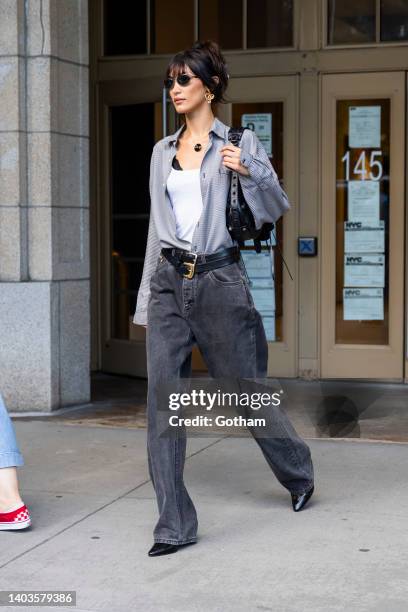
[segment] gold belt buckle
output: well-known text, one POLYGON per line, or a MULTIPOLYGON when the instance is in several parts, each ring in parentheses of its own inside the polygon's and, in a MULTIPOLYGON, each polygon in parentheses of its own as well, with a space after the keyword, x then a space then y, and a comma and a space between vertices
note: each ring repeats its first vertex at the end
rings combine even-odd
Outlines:
POLYGON ((194 262, 188 262, 184 261, 182 266, 186 266, 188 268, 188 272, 187 273, 183 273, 183 277, 190 279, 194 276, 196 262, 197 260, 197 253, 192 253, 190 254, 194 256, 194 262))

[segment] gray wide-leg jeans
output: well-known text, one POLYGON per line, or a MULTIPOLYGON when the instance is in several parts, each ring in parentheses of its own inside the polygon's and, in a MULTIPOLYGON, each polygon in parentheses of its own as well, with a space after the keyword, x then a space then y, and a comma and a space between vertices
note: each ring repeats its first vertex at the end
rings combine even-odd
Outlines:
MULTIPOLYGON (((174 379, 189 378, 191 374, 191 356, 193 345, 197 343, 212 378, 230 377, 239 378, 266 378, 267 370, 268 348, 261 316, 254 305, 241 261, 213 270, 196 274, 190 279, 181 276, 169 261, 160 256, 150 284, 151 292, 148 307, 147 344, 148 389, 147 406, 148 431, 147 442, 149 472, 157 498, 159 519, 154 529, 154 541, 178 544, 196 541, 198 524, 196 511, 183 480, 186 445, 185 428, 178 428, 181 432, 171 436, 159 436, 158 417, 161 385, 174 379)), ((271 433, 268 437, 254 437, 278 481, 292 493, 301 493, 311 488, 314 481, 313 466, 309 447, 297 434, 283 410, 271 410, 267 426, 271 433), (285 433, 279 437, 275 435, 277 430, 285 433)))

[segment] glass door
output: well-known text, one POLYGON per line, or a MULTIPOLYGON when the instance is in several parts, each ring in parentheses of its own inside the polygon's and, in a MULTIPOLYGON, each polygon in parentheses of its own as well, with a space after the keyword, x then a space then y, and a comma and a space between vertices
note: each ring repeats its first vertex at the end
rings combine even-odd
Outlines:
POLYGON ((404 99, 404 73, 329 75, 323 77, 322 218, 322 376, 332 378, 349 378, 402 380, 403 370, 404 196, 404 132, 401 128, 405 122, 404 99))
POLYGON ((265 148, 282 186, 292 205, 291 210, 278 221, 272 233, 272 248, 265 247, 259 255, 254 250, 252 241, 246 243, 242 253, 249 277, 255 305, 261 314, 267 336, 269 349, 268 376, 292 377, 297 375, 296 339, 297 335, 296 302, 296 265, 295 242, 297 155, 296 141, 297 107, 297 77, 249 77, 231 79, 228 92, 231 103, 222 107, 221 120, 228 125, 235 127, 244 126, 254 130, 265 148))
MULTIPOLYGON (((100 199, 99 223, 101 296, 101 361, 103 371, 146 377, 145 328, 132 323, 138 289, 142 272, 149 216, 148 174, 152 147, 165 131, 171 135, 179 126, 178 119, 169 101, 155 102, 141 97, 148 88, 135 85, 126 87, 126 94, 113 83, 106 83, 101 88, 99 111, 100 145, 99 149, 100 199), (163 121, 163 103, 167 108, 163 121)), ((220 106, 218 117, 227 125, 248 127, 255 130, 263 143, 292 205, 292 209, 277 224, 272 237, 273 248, 256 255, 248 242, 243 252, 255 302, 262 315, 269 345, 269 376, 296 376, 296 364, 295 265, 295 185, 296 149, 295 145, 296 105, 296 77, 260 77, 254 78, 231 79, 228 92, 232 103, 220 106), (283 262, 282 255, 292 275, 291 279, 283 262)), ((206 371, 206 366, 198 349, 194 347, 192 365, 195 371, 206 371)))
POLYGON ((98 212, 98 234, 100 269, 100 289, 99 293, 101 362, 101 370, 108 372, 146 377, 145 328, 132 323, 143 267, 150 211, 149 178, 151 152, 156 141, 162 138, 164 128, 174 132, 174 119, 170 112, 163 120, 163 102, 154 101, 148 86, 135 82, 128 82, 125 89, 114 83, 105 83, 100 87, 98 167, 100 192, 98 212))

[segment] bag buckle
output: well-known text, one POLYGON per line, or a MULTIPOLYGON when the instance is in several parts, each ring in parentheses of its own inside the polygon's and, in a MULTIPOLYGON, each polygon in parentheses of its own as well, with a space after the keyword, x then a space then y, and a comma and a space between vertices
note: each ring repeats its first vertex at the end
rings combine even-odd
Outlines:
POLYGON ((188 254, 194 257, 194 261, 192 262, 183 261, 183 266, 186 266, 188 270, 187 272, 182 274, 183 277, 190 279, 194 276, 195 271, 195 267, 198 255, 196 254, 198 253, 190 253, 188 254))

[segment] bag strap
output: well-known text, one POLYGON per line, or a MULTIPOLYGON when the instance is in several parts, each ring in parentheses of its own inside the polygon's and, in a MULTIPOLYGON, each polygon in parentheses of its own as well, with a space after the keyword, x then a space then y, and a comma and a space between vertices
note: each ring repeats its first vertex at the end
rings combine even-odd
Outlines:
MULTIPOLYGON (((233 216, 234 221, 236 218, 237 228, 235 229, 239 230, 239 216, 238 209, 239 211, 238 188, 238 172, 231 170, 230 184, 232 188, 230 191, 230 199, 233 216)), ((230 127, 228 133, 228 140, 235 146, 239 146, 242 136, 244 130, 250 128, 242 127, 230 127)))
MULTIPOLYGON (((229 197, 231 209, 231 223, 235 230, 236 234, 241 235, 240 215, 238 194, 239 186, 238 172, 231 170, 229 197)), ((242 127, 230 127, 228 133, 228 139, 234 146, 239 146, 244 129, 249 129, 242 127)), ((240 243, 238 237, 238 245, 240 243)))

